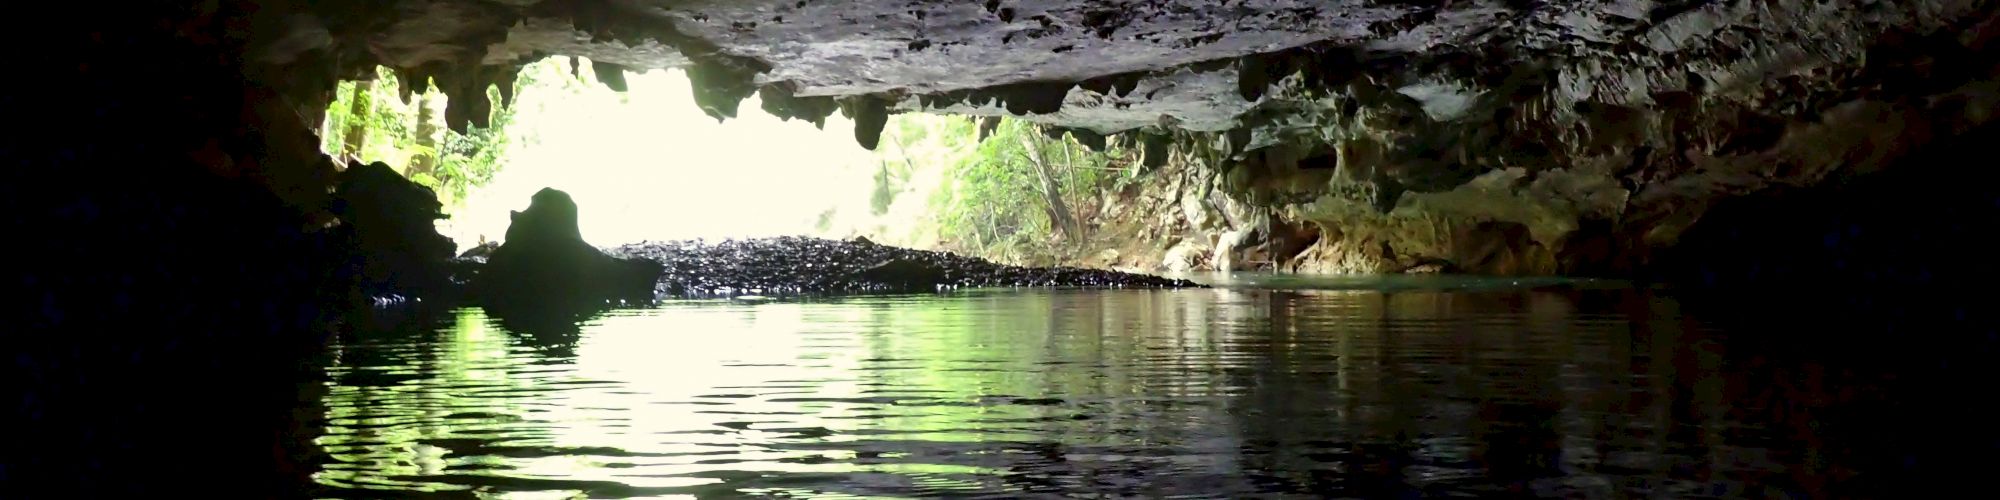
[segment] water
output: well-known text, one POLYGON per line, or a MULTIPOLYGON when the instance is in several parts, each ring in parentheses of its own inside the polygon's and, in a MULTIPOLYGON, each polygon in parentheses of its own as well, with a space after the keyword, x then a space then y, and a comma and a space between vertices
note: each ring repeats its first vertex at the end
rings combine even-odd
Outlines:
POLYGON ((1417 496, 1728 497, 1818 494, 1866 464, 1843 462, 1837 426, 1815 423, 1859 386, 1830 387, 1835 374, 1736 348, 1724 333, 1680 312, 1674 301, 1617 286, 1517 287, 1507 280, 1400 281, 1358 291, 1350 280, 1290 281, 1288 290, 1254 286, 1263 277, 1238 277, 1236 287, 1205 290, 991 290, 932 295, 761 302, 706 301, 614 312, 578 324, 501 322, 477 309, 455 310, 439 322, 370 327, 340 340, 321 394, 323 470, 314 477, 329 497, 373 496, 390 490, 470 497, 692 497, 1187 496, 1413 497, 1417 496))

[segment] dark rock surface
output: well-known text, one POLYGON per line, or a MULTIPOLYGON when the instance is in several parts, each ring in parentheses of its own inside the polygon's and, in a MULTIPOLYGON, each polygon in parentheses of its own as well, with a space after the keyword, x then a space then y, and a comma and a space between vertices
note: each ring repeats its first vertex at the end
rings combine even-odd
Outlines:
POLYGON ((607 255, 584 240, 579 230, 577 206, 567 193, 553 189, 543 189, 535 194, 527 210, 514 212, 504 243, 493 251, 473 283, 476 294, 486 306, 502 309, 519 308, 564 308, 620 301, 651 301, 655 284, 661 273, 660 264, 642 259, 624 259, 607 255))
POLYGON ((341 173, 334 194, 333 213, 343 222, 333 232, 352 253, 348 266, 364 293, 376 296, 437 296, 451 290, 449 262, 456 244, 437 232, 434 221, 444 218, 441 204, 432 190, 407 179, 382 162, 366 164, 355 163, 341 173))
MULTIPOLYGON (((1757 290, 1740 303, 1770 323, 1762 332, 1807 331, 1792 344, 1811 347, 1858 331, 1867 348, 1854 365, 1924 351, 1958 373, 1907 385, 1912 391, 1990 385, 1993 349, 1955 349, 1908 339, 1993 338, 1988 300, 1994 181, 1984 153, 1926 160, 1938 168, 1824 202, 1787 189, 1884 169, 1913 145, 1956 134, 1994 118, 2000 10, 1985 0, 1919 2, 1713 1, 1376 2, 1331 6, 1289 1, 1007 1, 959 3, 520 0, 318 1, 121 3, 40 3, 18 45, 35 77, 12 79, 0 105, 33 122, 0 136, 5 233, 22 253, 6 280, 25 301, 8 328, 9 419, 24 431, 0 455, 0 492, 72 498, 212 495, 217 471, 227 471, 231 496, 307 498, 324 452, 311 439, 323 373, 308 361, 323 347, 330 314, 348 300, 336 248, 321 232, 333 169, 310 140, 340 79, 365 78, 378 63, 455 95, 447 119, 457 129, 484 119, 486 85, 511 80, 515 64, 545 54, 584 55, 618 68, 688 67, 705 110, 725 117, 745 95, 759 94, 768 113, 817 121, 835 112, 953 111, 1017 115, 1106 134, 1132 129, 1161 148, 1217 162, 1230 189, 1268 200, 1319 200, 1405 214, 1437 210, 1421 194, 1502 170, 1520 171, 1519 199, 1559 201, 1613 226, 1554 252, 1601 268, 1629 268, 1623 257, 1672 242, 1677 225, 1714 224, 1690 233, 1676 269, 1719 290, 1757 290), (1717 199, 1755 192, 1772 196, 1693 223, 1717 199), (1804 276, 1839 292, 1790 297, 1804 287, 1747 287, 1804 276), (1297 174, 1301 159, 1332 156, 1335 168, 1297 174), (1773 314, 1772 297, 1806 307, 1773 314), (1834 318, 1805 330, 1798 319, 1834 318)), ((1991 427, 1954 392, 1953 405, 1896 408, 1936 425, 1878 426, 1888 438, 1977 454, 1992 449, 1991 427)), ((1925 478, 1878 488, 1916 497, 1986 474, 1981 460, 1879 457, 1925 478)), ((1308 218, 1330 221, 1333 206, 1308 218)))
POLYGON ((658 290, 664 296, 691 297, 742 294, 782 295, 850 292, 935 291, 942 287, 1110 287, 1161 288, 1201 287, 1194 282, 1143 275, 1069 267, 1035 268, 1002 265, 979 259, 946 253, 890 247, 862 240, 846 241, 801 237, 777 237, 708 243, 700 241, 648 242, 624 245, 611 250, 613 254, 650 259, 662 263, 666 270, 658 290))
POLYGON ((14 431, 0 456, 0 496, 15 498, 121 498, 213 495, 215 471, 228 470, 230 497, 312 498, 312 476, 327 457, 312 439, 323 366, 309 361, 326 346, 329 320, 350 300, 352 287, 340 276, 341 248, 319 230, 329 219, 323 210, 335 167, 316 151, 312 133, 279 92, 248 77, 240 66, 247 43, 239 5, 195 14, 187 3, 124 4, 112 15, 97 5, 55 4, 35 36, 50 44, 20 62, 45 69, 34 78, 14 79, 0 95, 0 110, 38 118, 0 137, 0 229, 12 259, 0 283, 17 302, 5 316, 0 417, 14 431))
POLYGON ((450 264, 451 284, 461 291, 460 296, 468 295, 464 291, 470 291, 480 279, 481 272, 500 246, 500 242, 486 242, 467 250, 451 260, 450 264))
POLYGON ((1987 125, 1957 138, 1932 145, 1893 169, 1815 187, 1765 191, 1734 199, 1712 208, 1680 238, 1680 244, 1665 252, 1651 274, 1709 302, 1732 302, 1737 306, 1761 310, 1784 309, 1813 311, 1815 316, 1833 316, 1865 311, 1900 313, 1921 310, 1953 328, 1976 328, 1994 333, 1995 309, 1954 297, 1989 288, 2000 273, 2000 261, 1991 258, 1987 243, 2000 229, 2000 170, 1989 151, 2000 142, 2000 125, 1987 125), (1970 171, 1947 175, 1958 168, 1970 171))
POLYGON ((506 88, 520 64, 549 54, 590 56, 602 83, 618 88, 626 70, 685 69, 701 109, 718 119, 736 116, 741 101, 755 94, 766 113, 820 123, 836 111, 854 120, 856 142, 873 148, 889 113, 928 112, 1017 117, 1062 129, 1089 145, 1113 141, 1143 145, 1148 165, 1173 154, 1210 168, 1218 191, 1351 237, 1321 241, 1322 270, 1369 273, 1405 264, 1367 255, 1387 240, 1403 256, 1447 258, 1451 248, 1489 244, 1460 238, 1505 237, 1505 247, 1544 249, 1503 258, 1501 268, 1637 273, 1707 208, 1733 196, 1878 170, 1923 141, 1953 134, 2000 116, 2000 10, 1987 0, 1912 2, 1569 0, 1544 1, 1347 2, 1185 0, 1103 1, 1011 0, 989 2, 556 0, 398 0, 361 7, 327 3, 272 4, 250 14, 245 76, 280 89, 310 122, 340 78, 366 78, 378 63, 414 79, 430 78, 453 98, 446 117, 454 128, 480 123, 490 111, 488 84, 506 88), (1489 221, 1526 226, 1530 242, 1511 232, 1458 232, 1489 221), (1429 230, 1454 235, 1432 242, 1429 230))
POLYGON ((499 248, 501 244, 498 242, 486 242, 480 244, 461 253, 454 260, 458 262, 470 264, 485 264, 499 248))

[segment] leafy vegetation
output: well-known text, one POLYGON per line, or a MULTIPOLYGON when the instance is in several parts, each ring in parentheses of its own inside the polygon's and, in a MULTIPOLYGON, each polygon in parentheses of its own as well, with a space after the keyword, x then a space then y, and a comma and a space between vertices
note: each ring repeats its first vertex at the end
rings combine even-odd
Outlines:
MULTIPOLYGON (((1069 135, 1053 134, 1032 122, 913 113, 893 116, 884 131, 875 164, 853 174, 867 176, 868 194, 802 221, 824 233, 864 234, 884 243, 959 252, 1014 264, 1041 265, 1071 261, 1098 236, 1097 218, 1108 196, 1137 174, 1135 154, 1113 144, 1103 152, 1091 151, 1069 135)), ((383 162, 405 176, 436 191, 448 210, 462 209, 470 194, 491 181, 510 161, 529 146, 539 140, 535 120, 555 116, 589 92, 599 91, 586 60, 552 57, 525 67, 516 79, 513 106, 495 106, 488 127, 455 132, 442 125, 448 97, 427 82, 418 83, 406 102, 397 73, 379 67, 375 80, 341 83, 321 131, 324 152, 342 161, 383 162)), ((488 88, 488 98, 499 102, 498 88, 488 88)))
POLYGON ((900 197, 926 190, 924 218, 905 222, 922 226, 944 248, 1012 263, 1043 264, 1067 260, 1094 235, 1093 215, 1104 203, 1106 190, 1122 187, 1132 164, 1128 151, 1114 146, 1102 152, 1092 152, 1069 136, 1050 137, 1039 125, 1006 118, 982 124, 979 119, 912 114, 894 116, 884 136, 885 147, 870 205, 876 215, 883 215, 900 197), (934 177, 934 187, 914 184, 934 177), (923 175, 925 169, 936 169, 940 175, 923 175))
MULTIPOLYGON (((448 210, 463 202, 472 189, 487 183, 505 166, 508 150, 534 138, 517 124, 517 109, 546 93, 580 93, 587 85, 563 59, 551 58, 526 66, 517 77, 513 94, 520 97, 513 106, 494 106, 488 127, 469 126, 463 134, 444 126, 444 112, 450 98, 429 82, 403 82, 395 72, 378 66, 375 80, 342 82, 328 111, 321 132, 323 151, 345 165, 346 161, 383 162, 414 181, 435 190, 448 210), (417 86, 406 102, 398 88, 409 83, 417 86)), ((499 88, 489 86, 486 97, 496 104, 501 101, 499 88)))

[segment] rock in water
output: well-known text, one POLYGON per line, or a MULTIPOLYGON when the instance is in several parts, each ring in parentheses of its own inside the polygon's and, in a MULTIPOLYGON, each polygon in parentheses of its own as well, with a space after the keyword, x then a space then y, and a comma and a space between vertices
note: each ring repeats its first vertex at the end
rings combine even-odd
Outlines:
POLYGON ((567 193, 546 187, 534 195, 527 210, 515 212, 504 242, 493 253, 479 276, 478 289, 488 305, 503 308, 548 308, 591 307, 618 300, 648 301, 653 299, 654 285, 664 271, 660 264, 649 260, 614 258, 588 244, 580 235, 577 206, 567 193))
POLYGON ((501 245, 497 242, 484 242, 462 253, 451 261, 452 283, 461 288, 469 286, 477 281, 479 273, 485 266, 493 254, 501 245))
POLYGON ((352 252, 347 269, 363 291, 371 296, 434 296, 447 290, 454 242, 436 232, 435 221, 444 217, 440 203, 431 189, 408 180, 382 162, 354 164, 340 174, 334 194, 334 212, 344 224, 335 232, 352 252))
POLYGON ((485 264, 497 250, 500 245, 498 242, 485 242, 466 251, 460 254, 455 260, 475 264, 485 264))

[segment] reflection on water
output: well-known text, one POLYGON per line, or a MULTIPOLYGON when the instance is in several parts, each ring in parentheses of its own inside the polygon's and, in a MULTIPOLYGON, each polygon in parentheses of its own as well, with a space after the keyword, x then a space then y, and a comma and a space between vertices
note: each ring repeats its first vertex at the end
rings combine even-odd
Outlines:
POLYGON ((1822 491, 1838 470, 1806 413, 1822 381, 1743 360, 1669 302, 1629 290, 1369 292, 1365 291, 1219 289, 1168 291, 1003 291, 786 303, 682 303, 602 315, 576 327, 495 321, 476 308, 461 310, 433 325, 404 326, 343 338, 324 398, 324 435, 316 441, 331 458, 315 479, 340 498, 362 489, 627 496, 891 496, 1087 494, 1238 497, 1258 492, 1367 497, 1450 496, 1733 497, 1822 491))

